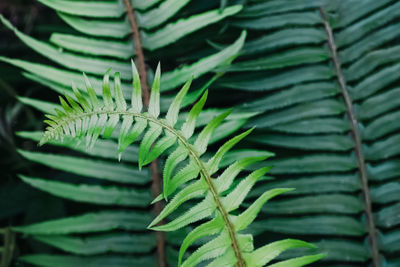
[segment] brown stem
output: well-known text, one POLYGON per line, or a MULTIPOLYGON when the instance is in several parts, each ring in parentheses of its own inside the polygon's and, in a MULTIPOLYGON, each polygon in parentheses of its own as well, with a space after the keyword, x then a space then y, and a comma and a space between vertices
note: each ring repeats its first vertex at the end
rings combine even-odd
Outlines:
MULTIPOLYGON (((146 108, 148 108, 150 96, 149 91, 149 87, 147 83, 147 74, 144 56, 140 38, 140 34, 138 25, 134 11, 132 6, 130 0, 124 0, 124 2, 126 9, 131 28, 133 38, 134 42, 134 46, 136 57, 136 65, 138 66, 138 70, 141 82, 142 90, 142 96, 143 102, 146 108)), ((150 168, 152 180, 152 192, 154 197, 157 197, 161 192, 161 177, 158 166, 158 160, 156 159, 150 164, 150 168)), ((161 267, 166 267, 165 258, 165 234, 159 230, 156 234, 157 244, 158 266, 161 267)), ((154 211, 157 216, 161 212, 163 207, 161 202, 156 202, 154 207, 154 211)), ((163 222, 158 223, 162 224, 163 222)))
POLYGON ((369 235, 369 242, 372 254, 373 267, 381 267, 376 228, 372 211, 372 203, 371 201, 368 183, 368 176, 364 156, 362 149, 362 141, 358 126, 358 122, 355 116, 353 104, 346 85, 346 81, 344 77, 339 59, 337 54, 337 50, 333 35, 333 32, 328 21, 327 16, 324 10, 320 7, 320 14, 323 19, 326 32, 328 36, 328 43, 337 76, 338 82, 341 88, 343 98, 347 108, 347 116, 349 118, 352 136, 355 143, 355 151, 357 159, 359 172, 359 176, 362 188, 369 235))
POLYGON ((132 37, 133 35, 135 53, 137 58, 136 63, 140 77, 142 88, 142 92, 143 102, 146 107, 148 107, 149 101, 149 91, 147 81, 147 73, 145 63, 144 55, 141 43, 140 34, 135 14, 132 6, 130 0, 124 0, 124 2, 131 27, 132 37))

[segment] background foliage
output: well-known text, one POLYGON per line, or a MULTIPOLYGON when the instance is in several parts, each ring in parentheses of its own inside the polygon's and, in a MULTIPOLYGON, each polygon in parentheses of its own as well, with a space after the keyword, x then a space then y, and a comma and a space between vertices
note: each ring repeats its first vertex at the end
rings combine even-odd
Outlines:
MULTIPOLYGON (((148 66, 153 70, 160 59, 167 78, 161 81, 161 87, 170 93, 162 99, 166 108, 175 91, 194 71, 199 77, 194 84, 195 92, 199 93, 215 73, 226 73, 211 84, 209 111, 200 124, 205 124, 220 109, 236 105, 233 115, 224 129, 232 131, 257 125, 256 134, 242 146, 266 149, 276 153, 271 172, 276 179, 265 183, 254 191, 249 201, 271 187, 296 187, 289 197, 283 197, 264 206, 262 218, 255 222, 251 231, 263 242, 289 236, 312 242, 328 255, 323 266, 367 266, 375 254, 375 266, 399 266, 399 189, 399 147, 398 48, 400 6, 398 1, 350 0, 346 1, 292 0, 249 1, 245 2, 182 1, 166 0, 161 4, 156 1, 131 1, 137 12, 148 66), (243 29, 247 29, 247 37, 239 56, 229 67, 223 63, 240 49, 242 39, 238 39, 243 29), (367 239, 376 231, 376 249, 367 239), (367 184, 359 177, 364 168, 367 184), (357 120, 354 125, 348 118, 349 113, 357 120), (190 16, 206 14, 207 18, 190 16), (357 145, 355 136, 363 141, 357 145), (234 4, 244 4, 242 9, 234 4), (329 41, 330 28, 333 34, 329 41)), ((121 266, 141 263, 154 265, 155 237, 144 229, 152 217, 150 206, 151 196, 149 176, 136 172, 137 148, 132 147, 124 155, 122 164, 117 164, 114 142, 102 141, 90 155, 70 142, 39 150, 35 148, 35 142, 40 139, 41 114, 33 109, 49 112, 58 92, 68 91, 71 80, 82 87, 81 71, 85 71, 98 89, 101 76, 109 66, 120 73, 129 87, 128 59, 134 55, 129 26, 122 2, 42 0, 35 4, 49 19, 43 24, 40 18, 32 33, 16 21, 11 21, 20 32, 10 26, 1 28, 10 37, 10 28, 27 45, 42 56, 25 51, 23 61, 17 60, 26 48, 14 38, 6 39, 17 45, 2 45, 1 60, 22 69, 24 78, 6 64, 1 65, 3 88, 16 87, 24 108, 5 90, 0 91, 6 95, 2 111, 2 150, 6 151, 2 164, 10 160, 1 188, 1 205, 7 205, 0 213, 5 225, 22 225, 47 219, 66 218, 15 229, 34 238, 31 242, 19 237, 17 244, 24 254, 35 252, 43 253, 22 257, 24 261, 38 263, 49 262, 49 267, 63 261, 66 266, 95 264, 100 261, 121 266), (35 190, 12 175, 18 172, 26 183, 42 190, 35 190), (48 246, 30 245, 37 240, 48 246), (21 131, 14 137, 10 128, 21 131), (16 153, 14 141, 21 150, 16 153), (130 243, 140 237, 136 246, 130 243)), ((167 257, 173 267, 176 260, 176 247, 183 236, 175 232, 168 237, 167 257)), ((251 154, 258 154, 256 150, 239 151, 230 155, 232 160, 251 154)), ((9 19, 14 17, 5 7, 1 12, 9 19)), ((304 251, 295 251, 281 257, 288 257, 304 251)))

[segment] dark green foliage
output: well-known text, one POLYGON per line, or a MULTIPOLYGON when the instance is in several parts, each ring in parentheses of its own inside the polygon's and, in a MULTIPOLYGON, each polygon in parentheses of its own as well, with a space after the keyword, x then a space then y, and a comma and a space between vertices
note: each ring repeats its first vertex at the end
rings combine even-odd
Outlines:
MULTIPOLYGON (((187 81, 194 72, 200 78, 194 85, 192 101, 203 93, 211 71, 217 72, 212 81, 210 102, 215 107, 237 106, 224 129, 234 125, 232 132, 240 128, 258 127, 242 146, 255 149, 232 151, 221 164, 226 166, 243 157, 259 156, 256 149, 275 151, 278 156, 269 162, 275 166, 270 172, 277 179, 260 183, 246 201, 248 206, 265 191, 277 187, 296 187, 288 196, 263 207, 260 220, 255 221, 250 230, 256 240, 274 240, 297 235, 319 247, 316 251, 326 253, 323 266, 363 266, 369 264, 373 252, 368 243, 366 207, 363 197, 367 192, 372 201, 372 211, 380 254, 380 266, 398 266, 399 221, 395 219, 398 210, 399 188, 397 179, 400 169, 398 138, 399 127, 398 70, 399 3, 394 0, 343 1, 339 0, 247 1, 243 8, 232 6, 221 13, 211 11, 219 8, 219 3, 211 4, 206 1, 176 1, 168 0, 159 5, 158 1, 133 1, 145 39, 162 33, 170 23, 209 11, 206 15, 222 19, 206 29, 184 29, 188 36, 181 39, 177 30, 161 42, 162 46, 175 39, 170 45, 155 49, 160 43, 143 43, 149 66, 155 67, 158 60, 169 64, 160 86, 172 94, 161 97, 161 111, 166 112, 173 98, 172 90, 187 81), (350 108, 343 100, 342 88, 338 82, 334 62, 340 63, 347 91, 350 96, 353 113, 357 119, 368 178, 368 191, 361 185, 355 144, 347 114, 350 108), (335 60, 329 48, 327 32, 320 11, 320 6, 326 14, 338 55, 335 60), (232 47, 219 44, 233 43, 244 28, 248 36, 238 59, 230 66, 225 63, 241 49, 241 39, 232 47), (180 69, 182 63, 193 67, 180 69), (207 38, 214 49, 206 43, 207 38)), ((125 6, 95 2, 84 2, 85 8, 78 8, 73 1, 62 7, 60 0, 41 2, 58 11, 61 18, 79 32, 53 33, 49 43, 39 42, 15 30, 16 34, 28 45, 58 63, 57 67, 12 59, 0 58, 23 69, 26 77, 60 93, 71 92, 70 84, 73 80, 79 89, 84 87, 80 72, 85 70, 95 88, 101 88, 101 76, 109 66, 121 73, 124 97, 130 97, 130 72, 126 59, 135 55, 131 38, 121 38, 129 34, 129 24, 124 19, 125 6)), ((67 143, 52 142, 54 145, 72 148, 85 154, 76 155, 69 152, 68 157, 78 159, 89 157, 90 161, 115 162, 118 143, 99 140, 92 151, 86 152, 83 142, 75 146, 69 138, 67 143)), ((48 113, 54 109, 54 104, 33 99, 20 99, 25 103, 48 113)), ((57 175, 54 180, 67 185, 82 183, 99 186, 102 180, 87 178, 67 181, 57 175)), ((130 162, 137 162, 138 147, 130 146, 122 155, 123 168, 130 162)), ((37 141, 41 138, 39 133, 21 132, 21 136, 37 141)), ((199 119, 204 126, 217 112, 211 109, 209 115, 199 119)), ((169 260, 176 260, 177 252, 174 246, 168 248, 169 260)), ((304 250, 282 254, 281 258, 304 255, 304 250)), ((169 236, 170 244, 180 245, 182 238, 169 236)), ((45 155, 35 152, 22 152, 32 159, 45 155)), ((47 261, 46 255, 29 260, 47 261)), ((108 188, 115 185, 108 182, 100 186, 108 188)), ((76 263, 83 258, 66 258, 76 263)), ((140 186, 124 183, 122 187, 140 186)), ((48 167, 62 168, 46 162, 48 167)), ((87 265, 94 259, 85 257, 87 265)))

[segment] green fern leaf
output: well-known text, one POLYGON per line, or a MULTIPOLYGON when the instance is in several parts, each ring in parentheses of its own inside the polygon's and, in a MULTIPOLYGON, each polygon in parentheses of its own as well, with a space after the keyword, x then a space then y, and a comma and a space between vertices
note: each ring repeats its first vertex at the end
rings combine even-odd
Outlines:
MULTIPOLYGON (((75 99, 66 96, 67 101, 60 97, 62 111, 57 109, 55 115, 49 115, 48 125, 40 144, 53 140, 61 139, 65 136, 86 136, 86 142, 89 149, 94 147, 99 136, 109 137, 118 122, 121 122, 118 153, 122 153, 129 145, 141 136, 139 151, 139 169, 164 153, 170 148, 174 148, 165 162, 163 193, 155 201, 174 196, 157 217, 149 224, 149 228, 161 231, 174 231, 196 222, 210 218, 208 222, 202 223, 186 237, 179 253, 179 263, 183 266, 194 266, 205 260, 213 260, 212 265, 224 263, 229 265, 248 266, 264 265, 267 261, 259 256, 261 251, 268 251, 269 247, 254 251, 252 235, 241 233, 255 218, 267 200, 292 189, 273 189, 266 192, 246 210, 237 216, 230 213, 239 208, 255 183, 263 177, 272 167, 259 167, 239 182, 234 182, 235 177, 247 166, 263 160, 269 155, 245 158, 227 167, 217 179, 211 176, 220 170, 220 164, 228 151, 254 129, 251 129, 233 138, 221 146, 217 153, 206 163, 201 157, 206 151, 212 135, 232 110, 228 110, 214 117, 197 136, 193 137, 195 125, 207 98, 207 90, 192 108, 180 130, 175 127, 179 113, 180 105, 189 88, 191 81, 187 82, 176 96, 169 109, 165 118, 160 118, 160 87, 161 73, 159 64, 156 72, 151 92, 148 110, 142 113, 142 105, 127 107, 120 85, 119 74, 115 74, 114 98, 112 97, 109 82, 109 71, 105 74, 103 84, 103 100, 99 101, 89 81, 85 76, 88 96, 85 102, 79 105, 82 95, 75 89, 75 99), (199 203, 166 224, 156 225, 187 201, 195 198, 203 198, 199 203), (183 254, 192 243, 202 237, 217 235, 193 253, 186 260, 182 261, 183 254), (179 164, 185 164, 184 168, 178 170, 179 164), (198 179, 190 183, 194 178, 198 179)), ((23 177, 28 183, 57 195, 62 195, 75 190, 89 190, 92 194, 112 192, 113 188, 77 188, 57 182, 47 182, 45 187, 42 180, 23 177)), ((133 83, 132 104, 140 103, 140 86, 136 68, 132 62, 133 83)), ((290 262, 299 267, 322 257, 318 255, 313 257, 297 258, 290 262)), ((290 245, 280 247, 282 251, 306 243, 294 240, 290 245)), ((60 236, 43 242, 55 244, 60 236)), ((126 205, 135 205, 135 202, 127 202, 126 205)), ((107 203, 114 203, 112 196, 107 203)), ((72 249, 63 245, 65 250, 72 249)), ((141 199, 139 203, 147 203, 141 199)), ((118 203, 124 206, 124 201, 118 203)), ((276 253, 275 249, 269 254, 276 253)), ((271 259, 276 255, 269 255, 271 259)))

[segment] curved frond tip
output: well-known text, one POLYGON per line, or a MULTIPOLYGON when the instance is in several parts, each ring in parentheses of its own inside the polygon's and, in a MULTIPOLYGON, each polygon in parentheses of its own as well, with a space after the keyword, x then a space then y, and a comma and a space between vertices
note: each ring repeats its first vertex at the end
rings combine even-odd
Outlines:
MULTIPOLYGON (((118 154, 122 153, 133 142, 140 139, 139 156, 139 167, 145 166, 167 151, 171 151, 166 159, 163 175, 163 192, 156 200, 172 198, 159 215, 154 219, 148 228, 164 231, 173 231, 199 221, 210 218, 207 222, 201 223, 184 239, 179 256, 179 265, 184 266, 194 266, 205 260, 212 260, 209 266, 263 266, 287 249, 299 247, 313 247, 308 243, 290 239, 276 242, 254 250, 252 235, 241 233, 256 217, 264 203, 275 196, 293 190, 288 188, 269 190, 259 197, 248 209, 234 216, 232 212, 237 211, 256 182, 262 179, 271 167, 261 167, 237 182, 233 181, 247 166, 265 160, 269 155, 242 159, 220 171, 220 163, 231 148, 253 131, 251 129, 234 137, 221 146, 219 150, 207 162, 201 157, 206 151, 212 135, 231 112, 231 109, 215 117, 194 137, 196 121, 204 106, 207 96, 207 90, 189 111, 186 120, 180 128, 176 127, 181 104, 191 84, 191 79, 179 91, 164 118, 160 118, 160 79, 161 75, 160 64, 157 68, 151 91, 148 110, 143 111, 140 80, 136 67, 132 60, 133 87, 130 107, 126 102, 122 92, 119 72, 115 73, 113 91, 110 82, 110 69, 104 76, 102 91, 102 99, 98 98, 88 78, 84 75, 86 86, 86 92, 81 92, 72 84, 74 96, 66 95, 60 98, 61 108, 57 108, 54 115, 46 115, 48 126, 40 143, 41 145, 52 139, 61 139, 67 135, 75 137, 85 137, 88 150, 94 146, 98 137, 109 138, 115 135, 118 139, 118 154), (163 225, 157 224, 184 203, 195 198, 203 198, 200 202, 173 220, 163 225), (206 236, 213 236, 210 241, 202 246, 185 260, 183 258, 185 252, 194 241, 206 236), (116 131, 118 123, 120 127, 116 131)), ((281 262, 283 267, 289 261, 296 266, 302 266, 319 259, 322 255, 312 255, 281 262)))

